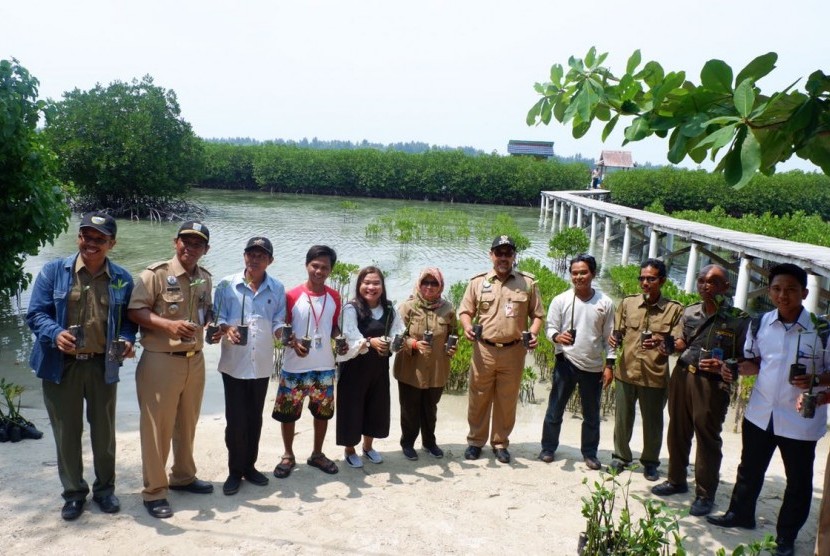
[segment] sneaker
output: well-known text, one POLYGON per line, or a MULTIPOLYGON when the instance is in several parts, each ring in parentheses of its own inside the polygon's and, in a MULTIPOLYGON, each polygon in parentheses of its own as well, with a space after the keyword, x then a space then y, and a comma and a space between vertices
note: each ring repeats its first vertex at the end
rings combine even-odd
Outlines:
POLYGON ((412 447, 403 447, 402 450, 404 456, 409 460, 414 461, 418 460, 418 455, 414 448, 412 447))
POLYGON ((656 495, 661 496, 666 496, 688 492, 688 485, 676 485, 668 481, 664 481, 664 482, 651 488, 651 492, 656 495))
POLYGON ((345 461, 350 467, 357 468, 363 468, 363 463, 360 457, 355 453, 350 454, 346 453, 344 457, 345 461))
POLYGON ((384 461, 382 457, 375 449, 369 449, 368 451, 364 449, 363 454, 369 461, 375 464, 380 464, 384 461))
POLYGON ((660 476, 657 466, 652 464, 648 464, 644 466, 643 474, 647 481, 657 481, 660 476))
POLYGON ((431 446, 424 446, 424 450, 432 456, 437 459, 443 458, 444 454, 443 450, 437 445, 431 446))

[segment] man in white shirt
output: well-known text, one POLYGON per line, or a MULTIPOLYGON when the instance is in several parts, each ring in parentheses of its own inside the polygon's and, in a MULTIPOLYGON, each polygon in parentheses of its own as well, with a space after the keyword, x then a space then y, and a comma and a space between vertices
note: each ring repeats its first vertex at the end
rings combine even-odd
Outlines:
POLYGON ((330 340, 340 334, 338 319, 341 309, 341 299, 339 293, 325 284, 337 260, 336 252, 326 245, 315 245, 308 250, 306 258, 307 281, 287 292, 287 314, 286 323, 292 325, 293 334, 285 350, 283 364, 276 401, 272 417, 280 423, 285 452, 274 470, 275 478, 287 478, 295 466, 295 455, 293 449, 296 421, 300 418, 305 398, 309 398, 309 410, 314 420, 314 447, 307 464, 329 474, 335 474, 339 471, 335 463, 325 456, 322 450, 328 424, 334 414, 334 399, 335 357, 330 340))
POLYGON ((611 298, 591 287, 596 273, 596 261, 592 255, 582 254, 574 258, 569 265, 573 289, 560 294, 552 300, 547 316, 546 332, 555 345, 556 355, 553 384, 543 425, 542 446, 539 459, 547 463, 552 462, 558 445, 564 411, 574 389, 578 385, 581 399, 583 419, 581 438, 581 450, 586 466, 594 471, 602 468, 597 456, 600 433, 600 402, 602 389, 612 383, 615 352, 605 341, 613 332, 614 308, 611 298))
MULTIPOLYGON (((830 353, 825 351, 810 312, 804 309, 802 302, 808 294, 806 272, 796 265, 787 263, 772 268, 769 275, 769 296, 776 309, 763 315, 759 323, 751 325, 744 349, 747 360, 740 363, 740 375, 757 375, 742 426, 742 455, 729 507, 724 515, 706 517, 710 523, 724 527, 754 528, 756 503, 764 481, 764 476, 774 451, 778 448, 785 467, 786 487, 777 522, 777 556, 793 555, 796 536, 808 517, 812 496, 813 467, 816 443, 824 435, 827 421, 827 407, 822 405, 816 409, 814 418, 803 418, 796 409, 796 399, 812 382, 816 385, 828 382, 820 377, 830 369, 830 353), (807 371, 789 382, 790 366, 796 363, 804 364, 807 371)), ((731 380, 731 375, 723 370, 722 375, 725 380, 731 380)))
POLYGON ((221 355, 218 366, 224 385, 226 419, 225 440, 228 451, 229 475, 223 486, 224 495, 233 495, 239 491, 242 477, 254 485, 265 486, 269 479, 255 468, 262 426, 262 416, 269 378, 274 365, 274 338, 282 328, 286 310, 285 289, 281 282, 266 273, 266 269, 273 261, 273 244, 265 237, 253 237, 248 241, 243 255, 245 266, 244 272, 226 277, 218 286, 215 297, 216 320, 222 331, 221 355))

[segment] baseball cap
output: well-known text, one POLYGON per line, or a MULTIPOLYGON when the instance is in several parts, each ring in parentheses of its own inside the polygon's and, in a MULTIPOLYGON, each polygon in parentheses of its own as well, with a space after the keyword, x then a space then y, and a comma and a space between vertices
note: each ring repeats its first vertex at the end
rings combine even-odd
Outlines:
POLYGON ((209 231, 207 227, 198 221, 188 221, 183 223, 180 227, 177 236, 188 235, 195 235, 205 239, 206 242, 209 242, 209 231))
POLYGON ((273 247, 271 242, 266 237, 253 237, 249 239, 245 248, 245 252, 255 248, 259 248, 267 252, 269 256, 273 256, 273 247))
POLYGON ((111 216, 105 213, 95 211, 97 212, 90 212, 83 215, 80 224, 79 229, 86 228, 92 228, 108 236, 116 237, 117 227, 115 219, 111 216))
POLYGON ((501 235, 496 237, 493 242, 491 246, 491 251, 501 246, 508 246, 515 251, 516 249, 516 245, 514 241, 511 237, 505 235, 501 235))

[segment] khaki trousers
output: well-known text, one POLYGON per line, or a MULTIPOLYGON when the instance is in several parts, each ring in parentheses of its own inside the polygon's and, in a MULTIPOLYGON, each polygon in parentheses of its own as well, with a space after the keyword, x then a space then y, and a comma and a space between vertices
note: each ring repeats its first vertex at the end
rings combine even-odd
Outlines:
POLYGON ((493 448, 507 448, 509 444, 509 436, 515 424, 518 398, 526 351, 522 343, 500 348, 477 342, 474 347, 470 376, 468 400, 468 421, 470 429, 467 439, 469 446, 483 447, 489 440, 493 448), (492 432, 489 426, 492 412, 492 432))
POLYGON ((140 414, 140 430, 144 487, 142 494, 145 502, 166 498, 169 485, 187 485, 196 478, 196 468, 193 456, 193 444, 196 426, 199 417, 205 382, 205 369, 204 358, 201 352, 189 358, 144 350, 136 370, 136 383, 140 414), (173 463, 168 483, 166 467, 172 441, 173 463))

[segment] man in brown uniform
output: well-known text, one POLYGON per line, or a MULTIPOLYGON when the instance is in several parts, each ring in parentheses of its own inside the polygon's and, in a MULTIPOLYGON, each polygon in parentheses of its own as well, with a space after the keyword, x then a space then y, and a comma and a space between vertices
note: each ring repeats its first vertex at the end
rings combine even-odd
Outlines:
MULTIPOLYGON (((692 438, 696 437, 695 475, 696 497, 690 511, 690 515, 699 516, 710 514, 718 484, 722 453, 721 429, 730 402, 729 385, 721 380, 722 360, 741 357, 750 320, 748 314, 728 305, 723 295, 730 289, 726 270, 718 265, 707 265, 698 274, 697 285, 702 301, 685 308, 681 321, 683 332, 674 342, 680 356, 670 378, 668 395, 669 423, 667 438, 669 457, 668 480, 652 488, 654 494, 662 496, 688 492, 687 471, 692 438)), ((660 351, 665 352, 664 346, 660 346, 660 351)))
POLYGON ((199 222, 189 221, 182 225, 174 242, 176 256, 170 260, 151 265, 141 273, 131 299, 128 314, 130 319, 140 325, 141 340, 144 350, 136 370, 137 395, 141 413, 140 426, 144 488, 142 492, 145 506, 152 517, 165 518, 174 515, 166 498, 168 488, 196 493, 211 493, 214 485, 196 478, 196 467, 193 458, 193 442, 203 394, 205 379, 205 366, 203 354, 203 324, 207 321, 212 289, 210 273, 196 263, 209 250, 209 230, 199 222), (168 481, 165 469, 172 442, 174 451, 172 470, 168 481))
POLYGON ((468 418, 470 429, 467 439, 469 445, 465 453, 465 459, 474 460, 480 457, 482 447, 489 439, 497 459, 502 463, 509 463, 508 438, 515 424, 516 408, 526 353, 522 340, 523 331, 530 330, 529 350, 536 349, 537 336, 545 315, 533 276, 513 269, 516 251, 515 243, 510 237, 502 235, 493 240, 490 253, 493 270, 474 276, 468 285, 460 306, 459 315, 466 338, 474 343, 469 389, 468 418), (481 325, 482 331, 478 342, 473 327, 474 318, 481 325), (492 433, 489 427, 492 412, 492 433))
MULTIPOLYGON (((680 321, 683 309, 681 304, 663 297, 660 289, 666 280, 666 268, 664 262, 657 259, 648 259, 641 264, 639 280, 642 293, 628 296, 622 300, 616 312, 615 330, 622 331, 622 356, 616 369, 614 451, 611 467, 620 472, 632 462, 632 453, 629 445, 633 431, 635 404, 639 401, 643 432, 643 449, 640 460, 647 480, 656 481, 659 477, 658 469, 663 430, 663 410, 666 403, 669 377, 667 356, 659 352, 657 348, 669 334, 677 338, 683 333, 680 321)), ((616 340, 612 334, 608 344, 616 348, 616 340)))

